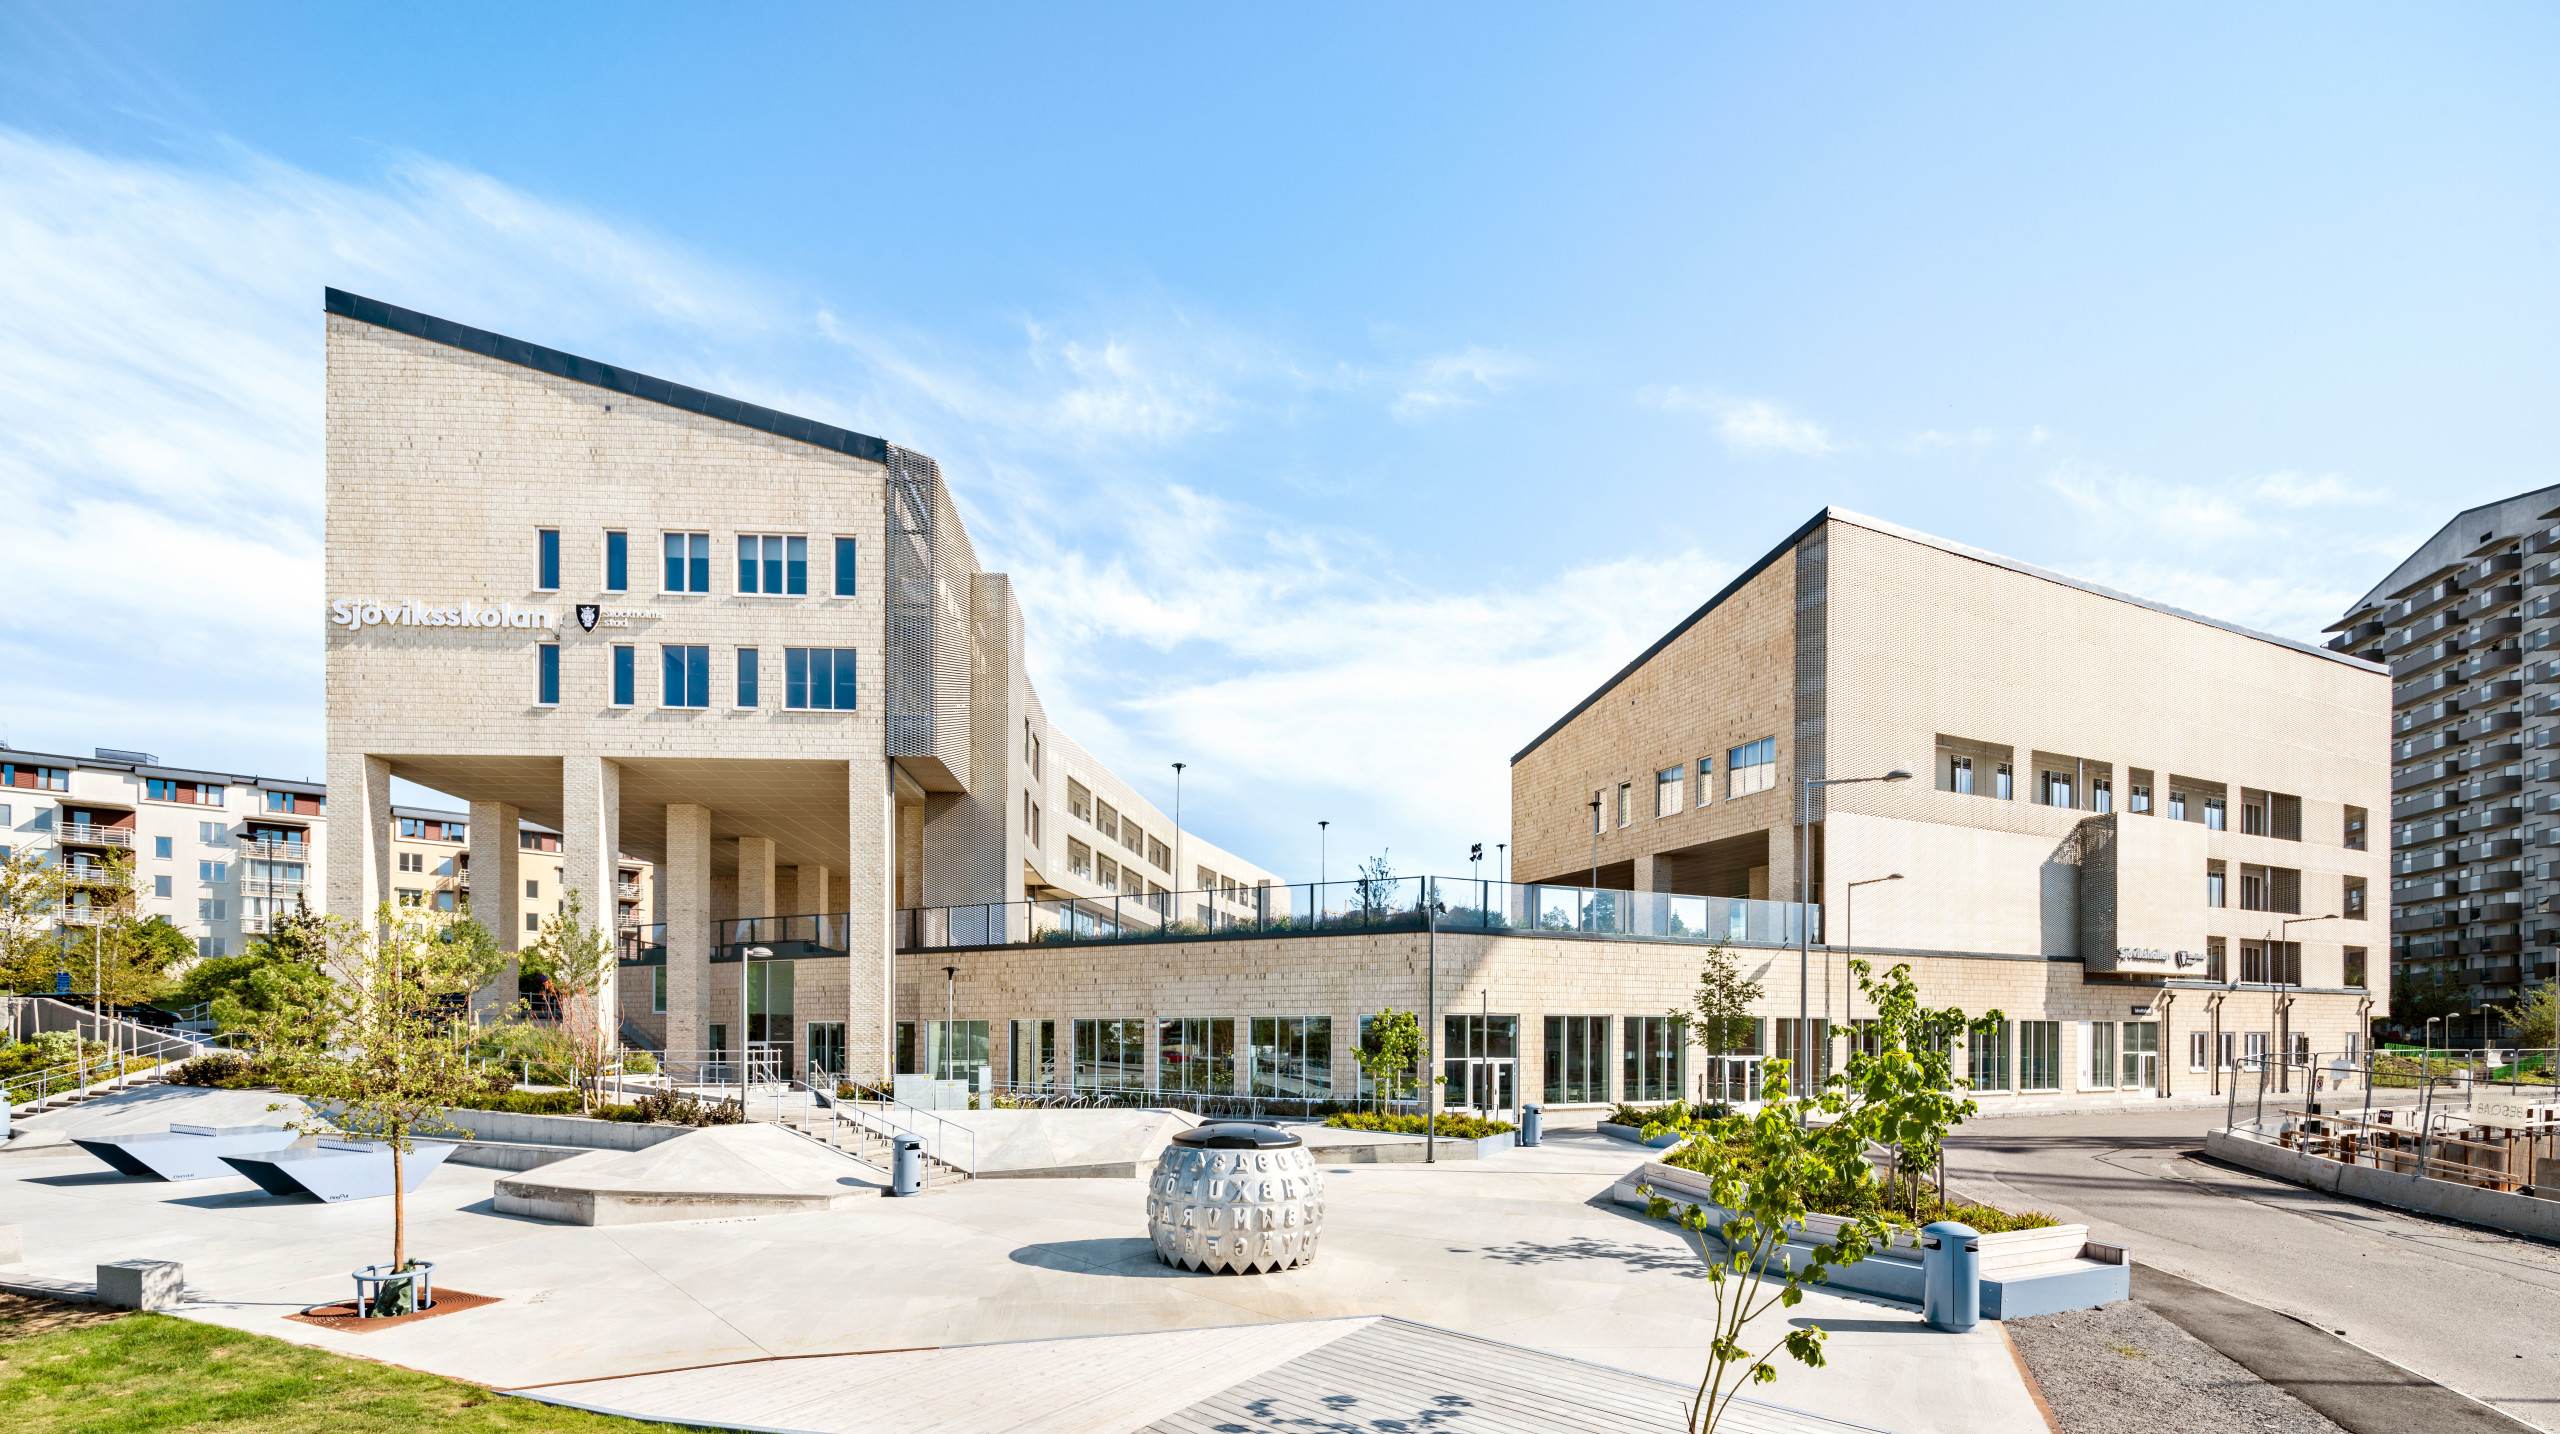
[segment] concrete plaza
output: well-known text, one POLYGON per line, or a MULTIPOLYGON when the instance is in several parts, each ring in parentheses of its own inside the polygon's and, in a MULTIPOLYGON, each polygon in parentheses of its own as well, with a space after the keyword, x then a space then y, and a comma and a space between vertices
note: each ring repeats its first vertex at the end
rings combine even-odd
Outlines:
MULTIPOLYGON (((1303 1322, 1383 1315, 1678 1382, 1695 1380, 1712 1305, 1698 1261, 1671 1229, 1610 1206, 1605 1193, 1644 1153, 1591 1133, 1559 1133, 1542 1148, 1441 1165, 1327 1165, 1327 1243, 1310 1269, 1253 1278, 1187 1275, 1156 1264, 1144 1235, 1144 1182, 1128 1179, 988 1181, 789 1216, 606 1228, 570 1228, 495 1214, 492 1171, 447 1165, 411 1201, 410 1250, 436 1262, 438 1284, 500 1298, 494 1306, 363 1336, 341 1335, 286 1320, 297 1309, 348 1294, 347 1271, 388 1254, 388 1204, 317 1205, 270 1200, 239 1179, 168 1185, 118 1178, 75 1149, 54 1146, 0 1155, 0 1222, 23 1227, 28 1262, 0 1276, 86 1282, 99 1262, 146 1256, 185 1264, 192 1317, 510 1389, 644 1374, 672 1414, 716 1380, 740 1381, 739 1363, 795 1356, 773 1370, 821 1406, 806 1356, 899 1351, 918 1381, 967 1397, 993 1360, 1034 1358, 966 1347, 1083 1337, 1269 1327, 1239 1338, 1280 1358, 1320 1341, 1303 1322)), ((1829 1328, 1829 1369, 1787 1369, 1759 1399, 1894 1432, 2040 1431, 2046 1427, 1996 1324, 1960 1336, 1928 1332, 1908 1308, 1814 1293, 1789 1317, 1829 1328)), ((1109 1360, 1063 1361, 1067 1379, 1107 1377, 1109 1360)), ((1750 1338, 1772 1344, 1785 1330, 1774 1315, 1750 1338)))

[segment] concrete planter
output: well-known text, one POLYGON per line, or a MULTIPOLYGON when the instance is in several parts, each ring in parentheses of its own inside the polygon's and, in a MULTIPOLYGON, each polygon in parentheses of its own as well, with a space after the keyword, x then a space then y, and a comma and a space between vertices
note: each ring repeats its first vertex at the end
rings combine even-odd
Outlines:
MULTIPOLYGON (((1982 1313, 1989 1318, 2015 1318, 2111 1303, 2130 1297, 2130 1260, 2121 1248, 2089 1242, 2086 1225, 2064 1224, 2040 1229, 1979 1236, 1982 1313)), ((1899 1233, 1858 1263, 1833 1271, 1829 1281, 1832 1286, 1916 1304, 1921 1297, 1921 1259, 1916 1232, 1899 1233)), ((1711 1201, 1705 1179, 1697 1173, 1652 1160, 1612 1188, 1612 1198, 1621 1205, 1644 1211, 1650 1204, 1639 1185, 1676 1204, 1695 1204, 1708 1214, 1711 1229, 1719 1229, 1728 1212, 1711 1201)), ((1819 1247, 1834 1242, 1847 1218, 1814 1213, 1778 1257, 1793 1269, 1819 1247)))
POLYGON ((1642 1135, 1641 1128, 1602 1120, 1597 1126, 1600 1133, 1611 1138, 1655 1149, 1667 1149, 1675 1147, 1684 1141, 1687 1136, 1677 1133, 1668 1133, 1648 1140, 1642 1135))
MULTIPOLYGON (((1428 1153, 1428 1141, 1422 1135, 1399 1135, 1390 1143, 1350 1145, 1311 1145, 1311 1153, 1319 1164, 1339 1165, 1349 1164, 1423 1163, 1428 1153)), ((1444 1135, 1438 1138, 1438 1158, 1442 1160, 1471 1160, 1517 1147, 1517 1132, 1506 1132, 1476 1139, 1460 1139, 1444 1135)))

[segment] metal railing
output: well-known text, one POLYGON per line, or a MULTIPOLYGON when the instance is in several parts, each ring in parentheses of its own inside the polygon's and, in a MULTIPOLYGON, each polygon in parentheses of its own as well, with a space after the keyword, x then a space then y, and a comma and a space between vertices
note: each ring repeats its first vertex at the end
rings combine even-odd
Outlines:
POLYGON ((131 848, 134 844, 134 834, 131 828, 108 826, 91 823, 63 822, 56 828, 55 836, 58 843, 67 844, 131 848))
POLYGON ((1404 877, 1206 891, 1170 892, 900 910, 896 944, 908 951, 987 946, 1108 944, 1143 941, 1257 938, 1436 929, 1453 933, 1494 931, 1528 935, 1576 935, 1753 946, 1794 944, 1808 921, 1819 936, 1819 911, 1795 903, 1466 878, 1404 877))
POLYGON ((239 849, 246 858, 305 861, 314 844, 304 840, 291 840, 271 838, 244 838, 239 843, 239 849))
POLYGON ((2560 1158, 2560 1051, 2509 1048, 2439 1049, 2424 1046, 2242 1057, 2231 1081, 2224 1128, 2329 1160, 2501 1190, 2531 1188, 2539 1166, 2560 1158), (2287 1084, 2300 1088, 2301 1109, 2287 1109, 2287 1084))
POLYGON ((896 1135, 908 1135, 920 1141, 927 1160, 964 1179, 974 1178, 978 1167, 977 1146, 973 1127, 877 1093, 842 1094, 829 1075, 812 1066, 807 1091, 812 1120, 823 1120, 818 1130, 805 1131, 842 1150, 846 1138, 855 1141, 857 1155, 887 1170, 889 1166, 888 1141, 896 1135))
POLYGON ((988 1096, 998 1108, 1057 1110, 1088 1109, 1176 1109, 1204 1119, 1223 1117, 1312 1119, 1341 1109, 1381 1108, 1393 1111, 1419 1111, 1418 1099, 1348 1101, 1334 1096, 1297 1096, 1143 1088, 1036 1084, 992 1086, 988 1096))
POLYGON ((20 1113, 35 1113, 78 1096, 122 1088, 157 1078, 166 1068, 222 1048, 222 1040, 152 1031, 126 1021, 79 1012, 86 1022, 73 1025, 77 1053, 74 1058, 51 1067, 0 1079, 0 1097, 20 1113), (98 1056, 90 1056, 88 1046, 105 1047, 98 1056))

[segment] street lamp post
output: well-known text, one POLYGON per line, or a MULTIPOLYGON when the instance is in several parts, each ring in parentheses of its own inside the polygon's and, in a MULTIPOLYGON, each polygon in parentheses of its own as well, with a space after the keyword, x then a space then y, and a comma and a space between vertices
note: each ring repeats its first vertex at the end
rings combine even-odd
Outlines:
MULTIPOLYGON (((2279 1092, 2290 1090, 2291 1047, 2289 1013, 2293 998, 2285 987, 2299 984, 2299 958, 2293 964, 2294 981, 2286 982, 2285 954, 2281 949, 2272 954, 2271 964, 2278 979, 2277 1021, 2279 1045, 2279 1092)), ((2316 916, 2288 918, 2280 924, 2279 948, 2290 945, 2290 928, 2294 925, 2339 919, 2335 912, 2316 916)))
POLYGON ((1327 879, 1326 860, 1326 845, 1329 820, 1319 820, 1320 859, 1319 864, 1319 893, 1315 900, 1320 904, 1322 899, 1320 892, 1327 879))
MULTIPOLYGON (((1811 793, 1816 787, 1909 780, 1911 772, 1897 768, 1878 776, 1838 778, 1801 778, 1797 862, 1799 909, 1795 916, 1799 930, 1799 1021, 1796 1046, 1800 1059, 1791 1086, 1800 1095, 1807 1087, 1808 1073, 1815 1069, 1810 1023, 1809 988, 1810 948, 1810 849, 1809 818, 1811 793)), ((1804 1118, 1799 1106, 1799 1122, 1804 1118)))
POLYGON ((1174 907, 1167 920, 1178 919, 1182 876, 1184 869, 1182 861, 1182 825, 1181 808, 1182 776, 1187 764, 1177 760, 1171 764, 1175 777, 1173 867, 1170 873, 1174 907))
POLYGON ((1885 876, 1848 883, 1844 890, 1843 952, 1839 969, 1841 978, 1841 1019, 1846 1022, 1850 1014, 1852 984, 1849 979, 1848 964, 1854 957, 1853 921, 1855 892, 1860 887, 1903 880, 1902 873, 1896 872, 1885 876))
POLYGON ((1591 832, 1592 851, 1589 888, 1583 903, 1584 922, 1587 928, 1596 930, 1596 903, 1598 888, 1599 843, 1602 829, 1603 807, 1602 798, 1596 793, 1588 805, 1592 815, 1591 832))

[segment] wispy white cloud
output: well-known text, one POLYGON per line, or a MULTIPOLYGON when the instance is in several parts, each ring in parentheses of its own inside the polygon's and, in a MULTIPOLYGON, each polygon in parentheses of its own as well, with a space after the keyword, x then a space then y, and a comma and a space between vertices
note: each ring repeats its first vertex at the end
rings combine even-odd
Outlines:
POLYGON ((2379 489, 2355 486, 2335 472, 2307 475, 2291 469, 2265 475, 2247 486, 2256 497, 2281 507, 2295 509, 2335 506, 2363 506, 2381 502, 2385 496, 2379 489))
POLYGON ((1788 454, 1804 457, 1827 457, 1851 446, 1835 437, 1822 424, 1796 414, 1774 400, 1738 397, 1711 390, 1658 384, 1639 391, 1638 401, 1667 412, 1702 414, 1713 418, 1717 437, 1729 451, 1744 455, 1788 454))
POLYGON ((2241 498, 2227 490, 2167 482, 2077 461, 2060 465, 2047 476, 2045 484, 2087 518, 2114 525, 2174 535, 2187 542, 2213 542, 2256 535, 2262 525, 2241 498))
POLYGON ((1960 429, 1920 429, 1907 436, 1899 446, 1906 452, 1918 454, 1959 454, 1976 455, 2001 450, 2032 450, 2042 448, 2051 441, 2051 432, 2040 424, 2021 429, 2010 429, 1993 426, 1978 425, 1960 429))
POLYGON ((1473 346, 1452 352, 1429 356, 1408 367, 1396 381, 1398 391, 1389 405, 1389 413, 1400 421, 1413 422, 1435 417, 1454 409, 1472 407, 1529 373, 1532 367, 1525 358, 1501 349, 1473 346))

